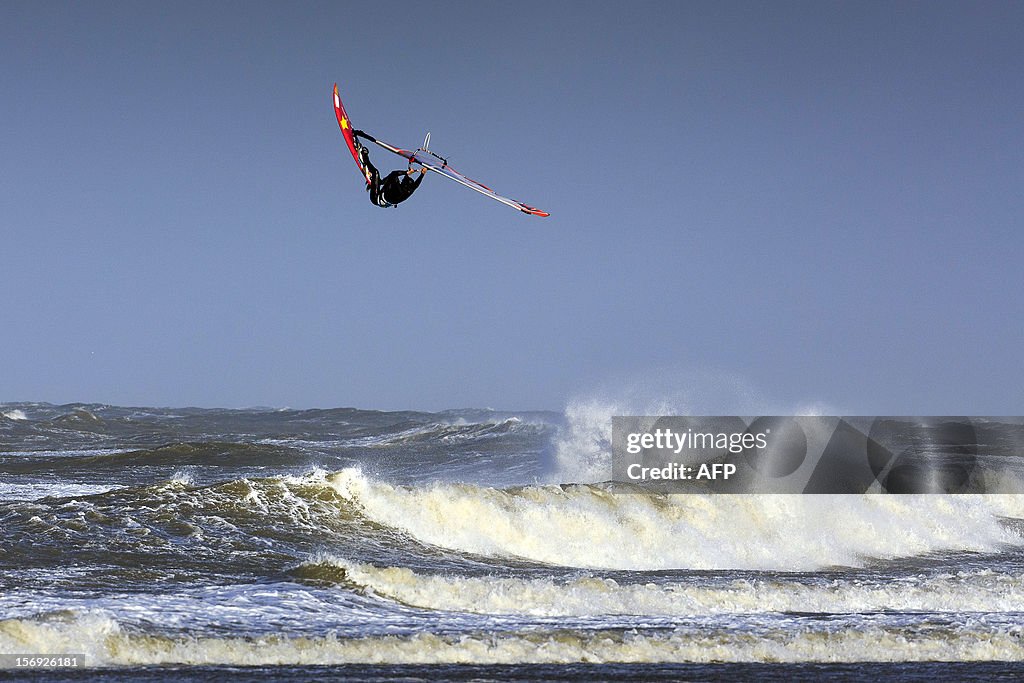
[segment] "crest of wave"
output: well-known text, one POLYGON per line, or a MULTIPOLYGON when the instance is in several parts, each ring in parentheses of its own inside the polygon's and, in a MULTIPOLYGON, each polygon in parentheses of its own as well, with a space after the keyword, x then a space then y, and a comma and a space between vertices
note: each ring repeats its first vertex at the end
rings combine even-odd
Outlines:
POLYGON ((763 393, 738 376, 699 370, 682 371, 670 369, 624 383, 614 389, 606 387, 569 401, 565 409, 565 426, 555 438, 549 481, 553 483, 596 483, 611 479, 612 465, 612 417, 630 415, 758 415, 782 414, 805 415, 835 414, 833 410, 821 405, 811 404, 794 407, 782 407, 766 398, 763 393))
POLYGON ((999 522, 999 517, 1024 517, 1024 503, 1015 496, 804 496, 797 495, 729 496, 683 495, 673 496, 612 494, 599 485, 545 486, 497 489, 469 484, 436 482, 427 486, 399 486, 372 479, 353 467, 330 475, 326 483, 372 521, 410 535, 423 543, 488 557, 517 558, 559 566, 617 570, 732 569, 801 571, 836 565, 859 566, 868 558, 887 559, 943 551, 991 552, 1004 544, 1020 544, 1019 536, 999 522))

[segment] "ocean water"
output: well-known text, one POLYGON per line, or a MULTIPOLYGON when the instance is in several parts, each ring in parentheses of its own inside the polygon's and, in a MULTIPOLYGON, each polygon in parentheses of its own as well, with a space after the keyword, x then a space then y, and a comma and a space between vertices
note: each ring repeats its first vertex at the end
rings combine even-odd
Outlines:
POLYGON ((610 475, 610 415, 468 410, 438 413, 331 410, 205 410, 17 403, 0 405, 0 658, 0 678, 51 680, 226 680, 235 678, 381 680, 679 680, 863 678, 1015 680, 1024 672, 1024 496, 672 496, 616 493, 601 475, 610 475), (77 654, 88 669, 18 669, 9 657, 18 654, 77 654))

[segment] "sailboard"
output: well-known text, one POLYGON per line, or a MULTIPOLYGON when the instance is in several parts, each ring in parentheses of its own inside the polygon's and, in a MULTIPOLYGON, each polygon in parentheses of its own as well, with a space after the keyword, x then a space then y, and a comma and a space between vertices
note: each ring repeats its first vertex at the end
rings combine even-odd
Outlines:
MULTIPOLYGON (((391 152, 442 176, 446 177, 468 188, 527 214, 546 218, 549 213, 520 201, 498 194, 488 186, 457 171, 448 163, 447 159, 428 149, 430 138, 429 132, 424 142, 424 146, 413 151, 406 150, 377 139, 367 133, 360 133, 362 137, 391 152)), ((352 126, 339 96, 336 83, 334 89, 334 100, 336 115, 344 137, 357 165, 369 184, 371 175, 360 160, 356 142, 352 132, 352 126)))

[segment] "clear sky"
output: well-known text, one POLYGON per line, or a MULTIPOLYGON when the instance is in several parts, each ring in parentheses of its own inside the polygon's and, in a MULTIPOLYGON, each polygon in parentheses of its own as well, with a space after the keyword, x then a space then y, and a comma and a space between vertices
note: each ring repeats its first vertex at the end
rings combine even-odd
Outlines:
MULTIPOLYGON (((651 2, 384 2, 6 2, 0 15, 0 401, 89 401, 141 405, 555 409, 598 386, 738 381, 786 404, 821 402, 858 414, 1020 414, 1024 407, 1024 191, 1024 2, 651 2), (336 80, 355 125, 399 146, 416 147, 426 131, 455 167, 504 193, 552 212, 548 219, 530 218, 429 173, 417 194, 397 210, 372 207, 334 120, 330 89, 336 80)), ((379 152, 373 157, 384 172, 399 165, 379 152)))

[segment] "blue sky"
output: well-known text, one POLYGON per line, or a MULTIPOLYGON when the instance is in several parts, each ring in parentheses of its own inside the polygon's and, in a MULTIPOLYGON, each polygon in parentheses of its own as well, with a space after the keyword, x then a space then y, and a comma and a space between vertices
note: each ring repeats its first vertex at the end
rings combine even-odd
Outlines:
MULTIPOLYGON (((596 388, 650 382, 683 390, 691 382, 738 381, 784 406, 818 402, 860 414, 1019 414, 1024 403, 1022 273, 1024 6, 1019 3, 642 3, 625 12, 618 3, 64 3, 6 2, 0 5, 0 288, 0 400, 85 401, 146 405, 558 408, 596 388), (371 206, 336 126, 329 96, 336 80, 355 125, 399 146, 415 147, 426 132, 454 166, 502 192, 552 212, 547 220, 526 216, 435 176, 398 210, 371 206)), ((379 153, 373 158, 384 171, 398 166, 379 153)))

